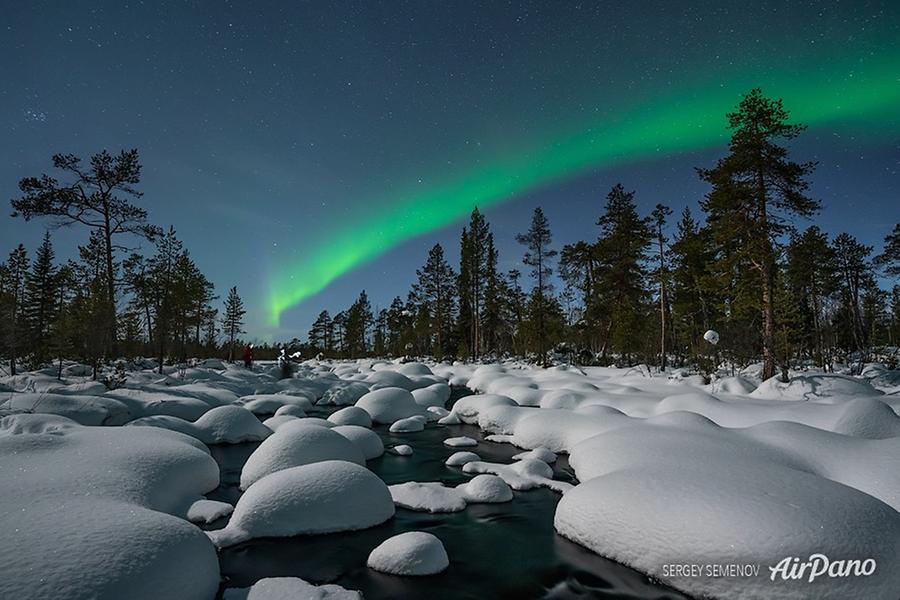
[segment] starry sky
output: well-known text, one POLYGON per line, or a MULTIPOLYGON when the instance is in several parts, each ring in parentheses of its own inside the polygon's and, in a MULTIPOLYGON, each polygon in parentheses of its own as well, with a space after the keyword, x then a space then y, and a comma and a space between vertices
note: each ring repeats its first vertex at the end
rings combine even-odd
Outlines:
MULTIPOLYGON (((69 152, 86 157, 101 149, 139 148, 144 166, 142 202, 156 224, 173 226, 221 294, 235 284, 248 305, 248 334, 258 339, 302 337, 320 309, 341 310, 364 288, 377 308, 406 293, 431 244, 442 242, 452 263, 458 259, 458 230, 475 204, 485 210, 496 236, 503 270, 522 266, 514 235, 526 229, 534 206, 543 206, 558 244, 597 237, 596 221, 610 187, 621 180, 646 214, 657 203, 695 207, 706 190, 693 168, 711 165, 726 149, 725 115, 752 86, 779 98, 810 129, 791 146, 796 159, 820 161, 811 190, 826 208, 815 222, 830 233, 848 232, 877 248, 900 215, 900 6, 897 2, 451 2, 423 1, 301 2, 15 2, 0 0, 0 188, 7 199, 16 196, 18 179, 48 170, 52 153, 69 152)), ((1 253, 20 241, 34 249, 47 224, 0 218, 1 253)), ((54 235, 59 257, 72 256, 86 233, 73 228, 54 235)))

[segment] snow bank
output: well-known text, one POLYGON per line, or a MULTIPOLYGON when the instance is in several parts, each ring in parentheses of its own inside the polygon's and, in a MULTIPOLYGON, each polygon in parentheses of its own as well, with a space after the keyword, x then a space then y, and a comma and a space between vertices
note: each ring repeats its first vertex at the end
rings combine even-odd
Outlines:
POLYGON ((793 376, 787 383, 780 381, 778 377, 774 377, 762 382, 760 386, 749 395, 754 398, 782 400, 803 400, 855 396, 876 396, 884 394, 866 381, 858 379, 835 374, 820 374, 793 376))
POLYGON ((248 410, 240 406, 230 405, 211 409, 194 423, 175 417, 165 416, 156 416, 146 417, 132 421, 127 425, 136 426, 151 426, 174 430, 191 436, 207 444, 234 444, 259 441, 266 439, 273 431, 265 426, 248 410))
POLYGON ((240 488, 245 491, 255 482, 276 471, 323 461, 345 461, 361 465, 365 465, 365 458, 360 448, 346 437, 327 428, 315 425, 307 425, 300 419, 283 425, 271 436, 264 441, 248 458, 241 472, 240 488))
POLYGON ((445 570, 449 565, 449 560, 443 545, 438 538, 428 532, 406 532, 390 538, 374 549, 368 557, 367 564, 372 569, 386 573, 405 576, 424 576, 436 574, 445 570))
POLYGON ((394 515, 394 505, 387 487, 379 478, 366 468, 350 462, 332 460, 280 470, 260 479, 250 486, 238 501, 233 514, 226 528, 207 533, 217 546, 225 547, 258 537, 287 537, 302 534, 314 534, 363 529, 380 524, 394 515))
POLYGON ((200 442, 177 433, 153 428, 82 427, 54 416, 32 415, 7 417, 0 433, 0 469, 4 483, 0 488, 0 560, 4 566, 0 584, 0 598, 124 598, 146 600, 166 597, 205 600, 216 596, 220 572, 215 550, 200 530, 181 518, 196 499, 218 486, 219 468, 200 442))

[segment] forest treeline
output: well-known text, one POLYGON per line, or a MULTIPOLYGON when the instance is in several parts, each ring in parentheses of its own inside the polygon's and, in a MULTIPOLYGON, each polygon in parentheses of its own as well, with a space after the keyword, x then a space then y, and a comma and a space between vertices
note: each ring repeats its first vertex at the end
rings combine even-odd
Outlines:
POLYGON ((57 263, 49 230, 31 257, 22 243, 16 246, 0 267, 0 356, 6 356, 10 374, 15 375, 19 363, 38 369, 57 359, 72 358, 93 366, 95 373, 102 363, 121 357, 157 356, 160 369, 166 360, 184 360, 187 356, 233 354, 246 312, 235 287, 229 291, 220 313, 213 284, 201 272, 173 228, 165 230, 149 222, 147 212, 134 203, 142 196, 135 186, 139 183, 141 167, 137 149, 113 155, 105 151, 92 156, 88 166, 73 155, 55 155, 51 162, 64 181, 50 175, 23 178, 18 185, 22 195, 12 200, 13 217, 47 219, 51 227, 81 227, 88 232, 87 242, 78 248, 78 259, 57 263), (140 244, 146 243, 150 251, 140 252, 140 244))
POLYGON ((639 215, 634 194, 619 183, 610 190, 597 221, 598 238, 555 247, 549 222, 539 207, 535 210, 529 230, 517 236, 527 271, 500 272, 493 232, 477 207, 460 235, 460 264, 451 267, 440 244, 433 246, 406 297, 396 296, 388 307, 374 312, 364 290, 349 308, 333 315, 322 310, 308 333, 310 350, 334 357, 429 355, 439 358, 480 359, 524 355, 546 364, 550 351, 567 354, 581 364, 703 364, 716 356, 740 366, 762 359, 765 378, 805 360, 827 370, 835 361, 862 356, 875 348, 896 345, 900 336, 900 224, 886 238, 883 253, 874 256, 873 249, 846 233, 830 237, 816 226, 798 227, 820 211, 820 203, 809 195, 808 178, 817 165, 792 161, 786 143, 800 135, 805 127, 791 123, 781 100, 770 99, 754 88, 726 118, 731 135, 727 155, 709 168, 697 168, 697 175, 711 186, 696 214, 687 208, 674 219, 669 207, 659 203, 649 215, 639 215), (715 349, 702 338, 707 329, 719 331, 721 341, 715 349), (882 277, 893 283, 887 291, 878 284, 882 277))
MULTIPOLYGON (((809 222, 821 206, 808 192, 808 178, 817 165, 793 161, 785 144, 802 133, 803 126, 791 123, 781 101, 767 98, 757 89, 747 93, 726 120, 732 136, 725 157, 696 173, 710 188, 696 212, 686 208, 678 217, 660 203, 647 216, 639 213, 633 192, 618 183, 607 193, 595 239, 555 246, 547 217, 536 208, 529 229, 515 238, 523 246, 522 270, 500 271, 493 232, 477 207, 460 234, 460 264, 451 267, 440 244, 433 246, 406 297, 396 296, 387 308, 374 310, 364 290, 350 307, 333 315, 322 310, 303 343, 296 338, 285 344, 290 352, 345 358, 412 355, 475 360, 521 355, 546 364, 554 353, 583 364, 709 365, 713 355, 743 366, 762 358, 766 377, 801 360, 827 369, 832 363, 898 343, 900 324, 900 224, 894 226, 880 254, 846 233, 831 237, 809 222), (719 331, 722 342, 714 349, 702 339, 707 329, 719 331)), ((67 226, 84 228, 88 238, 73 261, 56 262, 50 231, 31 255, 19 244, 0 265, 0 352, 13 375, 20 364, 39 369, 56 359, 73 358, 96 367, 120 357, 154 356, 160 365, 201 355, 234 359, 246 311, 235 287, 222 300, 173 230, 153 225, 139 203, 140 164, 137 150, 94 154, 87 165, 73 155, 54 155, 55 176, 26 177, 19 182, 21 195, 11 201, 14 217, 45 220, 51 228, 67 226)), ((265 359, 267 346, 256 355, 265 359)))

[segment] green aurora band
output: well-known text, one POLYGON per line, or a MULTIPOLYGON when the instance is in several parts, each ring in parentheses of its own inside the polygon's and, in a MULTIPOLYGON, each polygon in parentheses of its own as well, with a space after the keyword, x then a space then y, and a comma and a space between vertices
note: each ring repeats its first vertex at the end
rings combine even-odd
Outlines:
POLYGON ((760 74, 745 73, 720 83, 697 82, 683 87, 680 93, 660 97, 556 139, 455 175, 433 186, 390 196, 369 198, 365 204, 375 209, 339 223, 335 231, 328 231, 328 243, 317 243, 299 259, 282 266, 270 276, 268 303, 270 325, 277 326, 283 312, 324 289, 333 280, 411 238, 445 227, 468 215, 474 206, 484 209, 546 185, 590 171, 628 162, 702 149, 722 144, 727 140, 724 113, 734 108, 742 93, 759 85, 767 95, 781 97, 794 120, 816 128, 824 125, 866 134, 871 139, 891 139, 900 120, 900 53, 888 56, 844 57, 829 64, 826 73, 819 64, 791 72, 760 74))

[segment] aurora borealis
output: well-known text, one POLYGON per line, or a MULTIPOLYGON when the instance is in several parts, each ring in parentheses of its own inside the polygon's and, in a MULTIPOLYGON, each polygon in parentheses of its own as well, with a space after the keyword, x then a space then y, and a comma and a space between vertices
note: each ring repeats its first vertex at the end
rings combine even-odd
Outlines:
POLYGON ((311 248, 302 259, 279 271, 272 281, 269 304, 274 325, 285 310, 322 290, 334 279, 406 239, 440 228, 466 216, 475 205, 485 209, 496 203, 513 200, 520 193, 593 168, 606 168, 625 161, 634 161, 655 154, 671 154, 722 143, 727 139, 723 113, 733 107, 741 92, 759 84, 783 97, 794 118, 807 125, 859 129, 871 137, 891 133, 878 128, 885 118, 896 117, 900 103, 900 82, 897 78, 900 55, 868 60, 854 57, 832 66, 832 71, 804 79, 781 73, 760 77, 747 72, 718 87, 704 86, 690 87, 589 127, 585 131, 554 139, 549 143, 461 174, 431 189, 393 198, 373 198, 372 205, 380 207, 376 214, 340 225, 329 242, 311 248), (853 81, 835 80, 835 74, 842 74, 853 68, 857 69, 853 81))
MULTIPOLYGON (((341 310, 364 288, 377 308, 404 294, 431 245, 440 241, 453 263, 462 221, 475 205, 486 211, 496 235, 503 269, 518 267, 522 252, 514 240, 534 206, 545 208, 558 246, 596 234, 595 222, 605 193, 618 180, 635 191, 642 211, 664 201, 676 211, 695 204, 705 189, 692 170, 721 156, 727 136, 724 116, 752 86, 782 98, 795 119, 810 126, 797 143, 799 159, 820 161, 812 191, 827 207, 819 224, 828 231, 846 230, 876 246, 887 226, 865 214, 896 212, 900 127, 900 6, 895 2, 608 2, 348 2, 226 2, 221 5, 170 1, 128 3, 2 3, 0 111, 9 160, 0 161, 0 182, 6 197, 14 197, 19 177, 43 170, 53 152, 89 154, 100 148, 139 147, 144 164, 143 201, 155 223, 175 228, 220 294, 236 284, 248 307, 248 334, 263 339, 302 338, 319 309, 341 310)), ((0 236, 35 245, 42 234, 41 224, 3 221, 0 236)), ((60 232, 58 255, 66 258, 82 240, 73 232, 60 232)))

